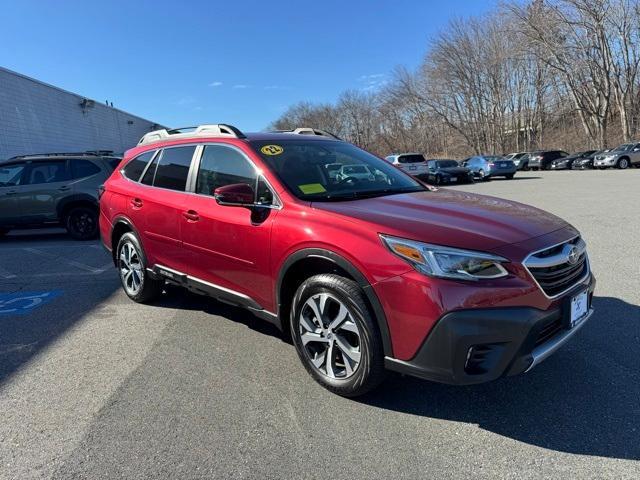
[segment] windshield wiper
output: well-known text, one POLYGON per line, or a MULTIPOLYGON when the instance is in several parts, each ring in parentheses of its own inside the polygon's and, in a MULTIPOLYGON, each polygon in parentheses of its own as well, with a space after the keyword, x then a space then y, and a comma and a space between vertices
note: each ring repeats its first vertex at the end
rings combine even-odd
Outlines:
POLYGON ((423 191, 429 191, 426 189, 411 187, 408 189, 402 189, 392 188, 373 190, 348 192, 332 195, 327 195, 325 198, 330 201, 347 200, 351 200, 368 198, 405 193, 411 193, 423 191))

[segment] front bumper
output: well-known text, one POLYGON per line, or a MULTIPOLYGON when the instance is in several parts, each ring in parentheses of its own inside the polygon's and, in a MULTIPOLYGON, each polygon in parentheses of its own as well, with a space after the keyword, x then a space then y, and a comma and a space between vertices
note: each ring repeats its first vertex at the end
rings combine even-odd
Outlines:
POLYGON ((591 275, 588 285, 589 309, 587 314, 574 328, 569 328, 570 301, 573 296, 585 288, 584 284, 577 285, 546 311, 530 307, 479 308, 453 311, 442 316, 411 360, 405 361, 387 357, 384 362, 388 369, 433 381, 451 384, 464 385, 488 382, 503 376, 515 375, 528 371, 548 357, 573 337, 592 316, 591 302, 595 286, 595 278, 591 275))
POLYGON ((617 158, 614 158, 610 159, 598 159, 594 160, 594 167, 610 167, 615 165, 617 160, 617 158))

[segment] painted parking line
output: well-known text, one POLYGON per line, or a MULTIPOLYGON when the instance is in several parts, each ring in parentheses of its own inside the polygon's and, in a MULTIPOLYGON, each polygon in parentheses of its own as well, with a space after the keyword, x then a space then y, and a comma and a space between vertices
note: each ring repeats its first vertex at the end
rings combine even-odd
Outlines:
POLYGON ((16 277, 16 275, 9 271, 1 267, 0 268, 0 278, 3 279, 15 279, 16 277))
POLYGON ((0 293, 0 316, 17 315, 23 315, 50 302, 57 297, 61 295, 62 292, 58 290, 52 291, 36 291, 26 292, 4 293, 0 293))
POLYGON ((48 259, 60 261, 74 267, 96 274, 102 273, 104 270, 87 265, 73 260, 69 260, 63 257, 56 255, 34 248, 26 247, 21 250, 25 251, 29 253, 35 254, 48 259))

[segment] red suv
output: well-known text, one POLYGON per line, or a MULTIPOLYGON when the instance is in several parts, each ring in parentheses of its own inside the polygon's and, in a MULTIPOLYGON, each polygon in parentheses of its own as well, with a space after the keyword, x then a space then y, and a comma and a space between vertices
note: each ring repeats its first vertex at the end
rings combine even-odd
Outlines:
POLYGON ((106 182, 100 202, 100 229, 104 245, 111 251, 125 291, 132 300, 145 303, 160 294, 166 281, 244 308, 289 333, 305 368, 320 384, 340 395, 357 396, 380 384, 387 369, 445 383, 474 384, 528 371, 570 339, 592 314, 591 302, 595 284, 583 240, 576 229, 556 216, 516 202, 427 186, 381 159, 325 132, 307 129, 284 133, 244 134, 233 126, 203 125, 192 131, 162 130, 146 134, 106 182), (365 168, 367 174, 337 175, 335 165, 357 166, 365 168))

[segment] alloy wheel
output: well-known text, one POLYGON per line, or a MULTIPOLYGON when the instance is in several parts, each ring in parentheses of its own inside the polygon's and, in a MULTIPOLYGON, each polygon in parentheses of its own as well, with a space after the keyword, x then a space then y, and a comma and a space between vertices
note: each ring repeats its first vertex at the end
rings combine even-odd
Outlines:
POLYGON ((311 296, 304 304, 299 315, 299 330, 302 346, 309 361, 320 373, 332 379, 345 379, 351 377, 357 370, 361 360, 361 336, 360 331, 352 315, 347 306, 334 296, 328 293, 322 293, 311 296))
POLYGON ((135 246, 130 241, 122 244, 119 257, 119 269, 122 282, 128 294, 135 297, 141 290, 143 282, 143 267, 140 255, 135 246))

